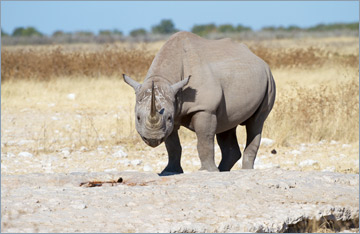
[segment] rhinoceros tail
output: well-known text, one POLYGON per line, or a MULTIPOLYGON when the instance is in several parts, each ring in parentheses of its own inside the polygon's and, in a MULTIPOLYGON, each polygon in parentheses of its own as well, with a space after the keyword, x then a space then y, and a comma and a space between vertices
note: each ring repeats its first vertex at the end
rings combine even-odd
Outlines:
POLYGON ((272 74, 269 68, 268 85, 267 95, 268 97, 268 103, 269 113, 273 107, 274 103, 275 103, 276 93, 276 87, 274 79, 272 74))

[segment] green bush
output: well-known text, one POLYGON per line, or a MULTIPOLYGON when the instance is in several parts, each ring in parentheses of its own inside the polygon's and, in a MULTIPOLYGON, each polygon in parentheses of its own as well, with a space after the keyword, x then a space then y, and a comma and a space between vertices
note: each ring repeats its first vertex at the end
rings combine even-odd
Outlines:
POLYGON ((43 34, 33 27, 29 27, 25 28, 23 27, 19 27, 15 29, 14 30, 12 34, 12 36, 23 36, 27 37, 32 36, 42 36, 43 34))
POLYGON ((155 34, 170 34, 174 33, 178 31, 175 27, 172 21, 168 19, 165 19, 161 21, 159 25, 156 25, 152 27, 152 33, 155 34))
POLYGON ((205 36, 209 34, 209 33, 216 32, 216 28, 215 24, 207 24, 203 25, 194 25, 191 30, 191 32, 196 34, 200 36, 205 36))
POLYGON ((141 28, 133 30, 130 32, 130 36, 132 37, 145 36, 147 33, 145 29, 141 28))

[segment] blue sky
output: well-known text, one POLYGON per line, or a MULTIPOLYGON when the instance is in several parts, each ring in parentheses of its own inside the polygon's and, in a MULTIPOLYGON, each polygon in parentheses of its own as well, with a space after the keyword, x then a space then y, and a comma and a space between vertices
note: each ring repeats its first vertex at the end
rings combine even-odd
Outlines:
POLYGON ((295 25, 303 27, 313 26, 320 23, 353 22, 359 21, 359 1, 353 1, 236 1, 161 1, 55 1, 1 1, 1 27, 5 32, 10 33, 17 27, 33 26, 43 33, 50 35, 57 30, 68 32, 83 30, 91 31, 95 33, 103 29, 118 29, 127 35, 132 29, 139 28, 151 30, 151 26, 158 24, 163 19, 171 19, 177 29, 190 31, 193 24, 201 24, 214 23, 218 25, 228 23, 235 25, 241 24, 258 30, 265 26, 284 26, 295 25))

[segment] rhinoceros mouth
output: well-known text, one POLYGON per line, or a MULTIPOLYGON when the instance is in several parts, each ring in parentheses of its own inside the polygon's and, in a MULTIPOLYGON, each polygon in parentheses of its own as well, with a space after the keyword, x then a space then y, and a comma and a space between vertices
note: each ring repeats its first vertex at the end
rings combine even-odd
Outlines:
POLYGON ((160 139, 151 139, 144 137, 142 137, 143 141, 148 145, 154 148, 155 147, 156 147, 161 144, 164 140, 164 137, 160 139))

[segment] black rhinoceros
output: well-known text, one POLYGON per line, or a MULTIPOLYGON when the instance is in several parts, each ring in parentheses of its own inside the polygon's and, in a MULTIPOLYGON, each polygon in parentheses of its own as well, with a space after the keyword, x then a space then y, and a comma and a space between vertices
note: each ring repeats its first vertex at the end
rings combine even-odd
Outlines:
POLYGON ((179 127, 183 126, 195 132, 198 140, 197 147, 201 165, 200 170, 215 171, 229 171, 241 157, 236 135, 236 129, 238 125, 246 125, 247 138, 242 167, 246 169, 252 169, 259 146, 264 122, 272 108, 274 103, 276 90, 274 80, 268 65, 261 59, 254 54, 243 44, 234 42, 229 39, 213 40, 208 40, 188 32, 178 32, 171 36, 156 55, 142 85, 124 74, 124 81, 135 89, 136 97, 135 118, 137 130, 145 143, 154 148, 164 141, 168 152, 168 164, 161 174, 163 175, 183 173, 180 161, 182 150, 178 134, 179 127), (223 156, 217 168, 214 158, 214 140, 215 134, 223 156))

